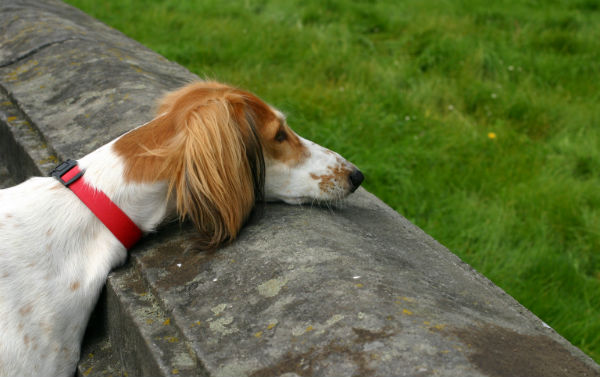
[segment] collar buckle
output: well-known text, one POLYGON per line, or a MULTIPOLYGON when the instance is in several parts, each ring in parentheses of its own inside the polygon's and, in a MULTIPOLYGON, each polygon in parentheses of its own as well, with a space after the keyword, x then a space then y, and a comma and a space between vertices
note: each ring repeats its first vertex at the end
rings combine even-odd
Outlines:
POLYGON ((56 166, 49 175, 55 178, 60 182, 66 187, 69 187, 73 183, 83 176, 84 170, 79 172, 67 181, 63 180, 62 177, 66 174, 72 169, 77 166, 77 161, 69 159, 56 166))

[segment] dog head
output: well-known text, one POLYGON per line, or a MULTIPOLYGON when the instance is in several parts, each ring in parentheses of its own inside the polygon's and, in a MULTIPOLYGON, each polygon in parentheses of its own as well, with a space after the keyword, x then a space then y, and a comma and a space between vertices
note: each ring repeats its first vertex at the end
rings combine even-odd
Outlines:
POLYGON ((340 200, 355 190, 362 183, 363 175, 356 167, 336 153, 300 137, 289 127, 283 114, 253 94, 230 86, 214 82, 196 82, 166 95, 160 103, 157 117, 149 123, 121 137, 115 144, 115 149, 125 160, 127 180, 142 182, 168 181, 169 195, 175 199, 177 211, 181 218, 189 218, 206 238, 203 244, 209 248, 234 238, 250 213, 256 201, 282 201, 292 204, 311 202, 328 202, 340 200))

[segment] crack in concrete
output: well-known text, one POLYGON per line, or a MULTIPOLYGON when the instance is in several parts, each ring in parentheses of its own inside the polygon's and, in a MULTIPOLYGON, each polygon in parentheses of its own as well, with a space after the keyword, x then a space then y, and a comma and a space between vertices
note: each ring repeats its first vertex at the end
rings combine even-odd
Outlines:
POLYGON ((55 45, 59 45, 66 42, 78 40, 81 41, 91 41, 87 39, 83 38, 66 38, 59 40, 45 43, 9 61, 4 63, 0 63, 0 68, 4 68, 10 66, 30 57, 43 50, 47 48, 55 45))

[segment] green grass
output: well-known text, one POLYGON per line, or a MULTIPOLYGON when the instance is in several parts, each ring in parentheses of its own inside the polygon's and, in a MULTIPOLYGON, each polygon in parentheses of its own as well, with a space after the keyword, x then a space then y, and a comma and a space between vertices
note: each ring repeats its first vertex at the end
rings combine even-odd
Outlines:
POLYGON ((67 0, 87 12, 201 76, 214 78, 248 88, 286 112, 292 127, 302 135, 339 152, 357 164, 366 174, 364 186, 480 271, 600 363, 600 100, 600 2, 596 0, 417 0, 369 2, 344 0, 260 1, 233 1, 67 0))

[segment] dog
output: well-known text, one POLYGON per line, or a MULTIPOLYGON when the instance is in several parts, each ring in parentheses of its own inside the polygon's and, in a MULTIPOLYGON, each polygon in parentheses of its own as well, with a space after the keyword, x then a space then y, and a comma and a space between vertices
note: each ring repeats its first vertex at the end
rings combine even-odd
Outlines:
POLYGON ((0 192, 0 376, 73 376, 79 358, 80 346, 88 320, 111 269, 125 262, 128 249, 144 234, 154 231, 165 219, 176 217, 190 220, 198 231, 198 248, 213 249, 234 239, 258 201, 281 201, 291 204, 338 201, 356 190, 365 178, 359 169, 336 153, 300 137, 290 129, 283 114, 249 92, 216 82, 196 82, 167 94, 159 104, 157 115, 153 120, 132 130, 76 161, 61 164, 51 177, 35 177, 0 192))

